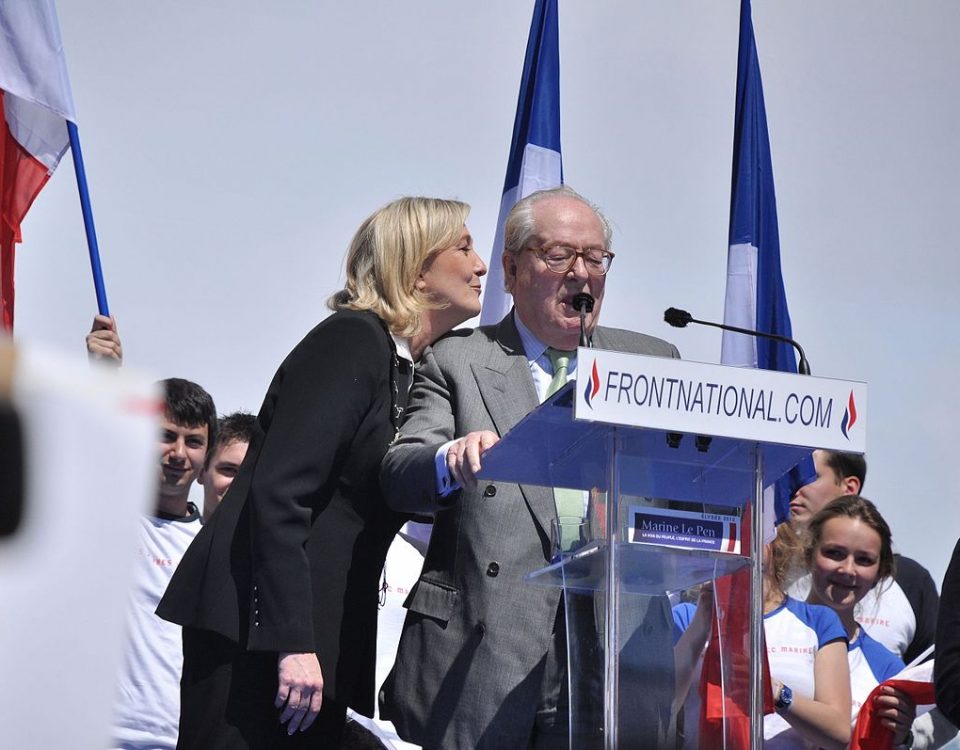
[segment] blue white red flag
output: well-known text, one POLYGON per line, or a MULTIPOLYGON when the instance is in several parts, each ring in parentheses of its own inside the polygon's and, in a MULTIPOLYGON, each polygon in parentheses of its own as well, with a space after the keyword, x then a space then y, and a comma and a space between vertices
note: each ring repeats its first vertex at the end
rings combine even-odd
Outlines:
POLYGON ((15 244, 21 241, 20 225, 35 198, 57 166, 69 145, 67 120, 75 122, 75 111, 55 8, 53 0, 0 0, 0 86, 0 310, 3 328, 11 331, 13 324, 14 285, 13 280, 15 244))
POLYGON ((526 52, 496 234, 490 261, 480 320, 481 324, 498 323, 511 307, 511 300, 503 289, 504 277, 501 258, 504 244, 504 224, 507 214, 517 201, 535 191, 557 187, 563 183, 560 135, 559 50, 557 0, 536 0, 526 52))
MULTIPOLYGON (((771 155, 760 71, 749 0, 742 0, 741 6, 727 274, 724 322, 730 325, 793 337, 781 268, 776 204, 771 155)), ((794 348, 786 343, 724 331, 721 360, 725 364, 797 373, 797 362, 794 348)), ((808 459, 777 484, 773 506, 776 523, 786 520, 789 514, 789 502, 794 490, 814 477, 812 462, 808 459)), ((771 515, 765 508, 765 519, 771 515)))

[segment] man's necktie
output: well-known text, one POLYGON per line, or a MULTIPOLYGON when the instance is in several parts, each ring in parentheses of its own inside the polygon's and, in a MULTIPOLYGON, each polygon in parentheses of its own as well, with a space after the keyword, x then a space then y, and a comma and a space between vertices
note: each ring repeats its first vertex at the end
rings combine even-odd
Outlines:
MULTIPOLYGON (((554 494, 557 513, 558 518, 569 519, 583 519, 584 513, 584 495, 582 490, 559 488, 554 488, 554 494)), ((575 352, 548 348, 547 353, 553 368, 553 377, 546 391, 547 398, 555 393, 567 382, 569 363, 575 352)), ((562 543, 565 550, 575 546, 579 539, 569 539, 563 538, 562 543)))
POLYGON ((558 350, 553 348, 547 348, 547 354, 550 359, 553 370, 553 377, 547 389, 546 398, 548 398, 556 392, 567 382, 568 376, 568 369, 570 361, 575 352, 558 350))

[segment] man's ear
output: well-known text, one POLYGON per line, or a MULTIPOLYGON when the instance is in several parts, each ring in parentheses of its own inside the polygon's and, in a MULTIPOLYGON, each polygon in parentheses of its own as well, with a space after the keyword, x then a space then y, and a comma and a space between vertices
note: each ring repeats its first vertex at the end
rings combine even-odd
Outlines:
POLYGON ((854 476, 849 476, 842 479, 840 483, 844 494, 849 495, 860 495, 861 483, 858 477, 854 476))
POLYGON ((196 479, 197 484, 204 486, 204 479, 206 471, 206 467, 202 467, 198 473, 196 479))
POLYGON ((517 272, 517 257, 514 253, 504 252, 501 257, 504 274, 504 286, 506 291, 513 293, 517 272))

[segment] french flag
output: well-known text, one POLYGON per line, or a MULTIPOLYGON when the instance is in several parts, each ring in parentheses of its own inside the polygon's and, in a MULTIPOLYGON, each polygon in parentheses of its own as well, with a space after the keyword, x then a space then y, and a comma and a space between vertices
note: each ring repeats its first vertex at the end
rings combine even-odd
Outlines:
MULTIPOLYGON (((792 338, 792 330, 781 269, 777 216, 772 164, 760 70, 749 0, 742 0, 736 94, 731 200, 724 323, 792 338)), ((797 373, 795 350, 788 343, 723 331, 721 360, 725 364, 797 373)), ((778 524, 788 518, 790 500, 794 490, 815 477, 812 461, 808 458, 777 484, 773 499, 774 513, 764 512, 765 520, 773 516, 778 524)))
POLYGON ((69 146, 67 122, 75 122, 75 109, 53 0, 0 0, 0 82, 0 229, 0 322, 5 330, 12 330, 14 314, 14 245, 21 241, 20 225, 36 196, 46 183, 69 146))
MULTIPOLYGON (((744 328, 791 336, 791 328, 780 264, 779 241, 771 157, 761 79, 750 1, 741 0, 726 294, 724 323, 744 328)), ((699 742, 701 747, 748 748, 755 732, 762 732, 762 726, 753 726, 748 681, 735 678, 750 668, 750 618, 751 570, 747 568, 714 581, 713 631, 705 653, 700 685, 702 699, 699 742)), ((720 361, 729 365, 798 372, 793 348, 788 344, 724 331, 720 361)), ((767 539, 773 537, 772 519, 786 520, 794 484, 786 476, 765 494, 762 512, 767 539)), ((772 711, 772 695, 767 659, 763 659, 764 713, 772 711)), ((748 505, 743 518, 744 550, 752 530, 751 515, 757 510, 748 505)), ((809 473, 813 474, 812 460, 807 459, 809 473)))
POLYGON ((504 224, 509 211, 517 201, 536 191, 560 186, 563 182, 560 137, 559 47, 557 0, 536 0, 527 46, 511 144, 495 240, 488 268, 488 278, 479 322, 484 325, 498 323, 510 309, 512 303, 504 288, 504 277, 501 258, 504 244, 504 224))

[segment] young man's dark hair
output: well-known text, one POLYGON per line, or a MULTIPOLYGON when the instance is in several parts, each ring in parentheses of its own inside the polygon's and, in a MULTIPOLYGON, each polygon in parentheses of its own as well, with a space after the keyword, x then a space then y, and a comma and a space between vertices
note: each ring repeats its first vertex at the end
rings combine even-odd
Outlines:
POLYGON ((867 469, 866 461, 864 455, 835 451, 824 450, 823 454, 827 465, 836 473, 838 481, 848 477, 856 477, 860 483, 860 491, 862 491, 865 480, 867 469))
POLYGON ((211 444, 203 467, 207 469, 216 450, 221 445, 226 445, 232 442, 250 443, 252 439, 257 417, 249 412, 241 411, 236 411, 218 418, 217 433, 211 444))
POLYGON ((168 378, 160 382, 164 389, 165 411, 171 421, 182 426, 191 426, 206 425, 208 429, 207 434, 207 457, 209 457, 217 440, 218 432, 218 421, 214 401, 208 392, 196 383, 182 378, 168 378))

